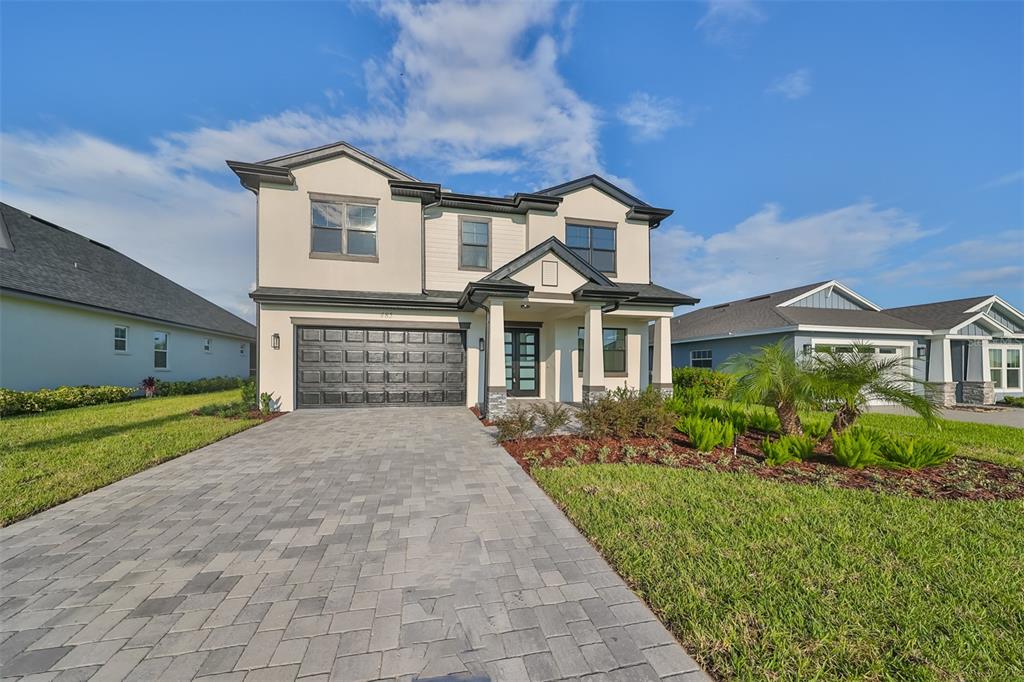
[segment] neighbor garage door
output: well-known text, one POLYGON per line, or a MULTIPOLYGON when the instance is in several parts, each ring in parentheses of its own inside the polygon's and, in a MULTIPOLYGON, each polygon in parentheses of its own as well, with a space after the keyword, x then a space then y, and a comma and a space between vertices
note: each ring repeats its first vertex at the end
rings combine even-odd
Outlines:
POLYGON ((464 331, 429 330, 298 327, 297 353, 297 406, 302 407, 346 407, 392 405, 465 405, 466 359, 464 331))

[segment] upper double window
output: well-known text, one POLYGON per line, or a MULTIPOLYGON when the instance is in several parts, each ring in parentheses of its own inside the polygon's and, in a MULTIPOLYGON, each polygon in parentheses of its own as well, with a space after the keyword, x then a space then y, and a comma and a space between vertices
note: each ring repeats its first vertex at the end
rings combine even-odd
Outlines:
POLYGON ((460 220, 460 240, 459 259, 460 269, 490 270, 490 221, 486 219, 472 219, 466 218, 460 220))
POLYGON ((312 203, 312 230, 311 251, 320 254, 335 254, 362 257, 377 257, 377 206, 340 199, 336 200, 314 199, 312 203))
POLYGON ((602 273, 616 273, 616 233, 615 228, 591 226, 576 224, 566 224, 566 231, 567 246, 585 261, 602 273))

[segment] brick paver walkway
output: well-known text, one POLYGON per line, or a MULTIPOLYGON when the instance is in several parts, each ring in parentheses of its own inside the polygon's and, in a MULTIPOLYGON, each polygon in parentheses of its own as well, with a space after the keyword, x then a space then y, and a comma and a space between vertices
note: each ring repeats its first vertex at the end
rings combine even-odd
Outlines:
POLYGON ((692 660, 550 501, 498 446, 466 409, 422 409, 314 411, 291 414, 0 530, 0 677, 30 680, 292 680, 426 679, 452 674, 456 680, 688 680, 705 678, 692 660))

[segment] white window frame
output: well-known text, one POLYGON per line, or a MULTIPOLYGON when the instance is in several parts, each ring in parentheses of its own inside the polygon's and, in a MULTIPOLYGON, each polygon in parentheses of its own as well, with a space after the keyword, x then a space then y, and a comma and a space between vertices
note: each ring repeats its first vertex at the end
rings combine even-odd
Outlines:
POLYGON ((1024 344, 990 344, 988 348, 989 352, 989 376, 987 380, 992 382, 995 391, 1015 393, 1021 391, 1024 386, 1024 362, 1024 344), (1018 352, 1020 360, 1017 367, 1009 367, 1009 354, 1012 350, 1018 352), (1009 386, 1009 373, 1013 370, 1017 370, 1017 386, 1009 386), (992 352, 999 353, 999 365, 992 363, 992 352))
POLYGON ((240 346, 240 355, 245 355, 246 351, 246 346, 249 344, 241 343, 240 346))
POLYGON ((160 330, 154 330, 153 347, 153 367, 154 371, 170 371, 169 354, 169 341, 170 335, 168 332, 160 330), (163 334, 165 340, 163 340, 165 348, 162 350, 156 348, 158 342, 156 338, 157 334, 163 334), (156 357, 159 352, 164 353, 164 367, 157 367, 156 357))
POLYGON ((712 369, 713 367, 713 349, 698 349, 690 351, 690 367, 712 369), (709 363, 706 366, 702 364, 700 365, 694 365, 695 361, 705 362, 709 363), (698 354, 703 354, 706 353, 708 357, 694 357, 698 354))
POLYGON ((127 354, 129 350, 129 327, 126 325, 114 325, 113 342, 113 351, 117 354, 127 354), (120 329, 124 329, 124 337, 119 339, 116 332, 120 329), (117 341, 124 341, 124 349, 117 349, 117 341))
POLYGON ((205 353, 210 354, 212 351, 212 338, 208 337, 204 337, 203 342, 203 348, 205 353))
POLYGON ((316 258, 330 258, 352 260, 377 261, 379 257, 380 246, 379 241, 379 227, 380 217, 378 200, 369 198, 336 196, 310 193, 310 214, 309 218, 310 256, 316 258), (318 227, 313 224, 314 214, 313 205, 317 203, 338 205, 341 215, 341 223, 337 228, 329 227, 318 227), (313 233, 315 229, 337 229, 341 234, 340 251, 318 251, 314 249, 314 242, 313 233), (370 254, 349 254, 349 232, 369 233, 374 235, 374 252, 370 254), (349 223, 348 209, 352 207, 367 208, 373 208, 375 218, 373 228, 352 227, 349 223))

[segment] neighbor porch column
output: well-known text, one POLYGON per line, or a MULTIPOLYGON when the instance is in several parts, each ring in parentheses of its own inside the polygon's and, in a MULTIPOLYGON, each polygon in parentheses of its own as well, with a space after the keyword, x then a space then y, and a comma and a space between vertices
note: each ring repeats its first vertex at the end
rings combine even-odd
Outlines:
POLYGON ((584 322, 584 349, 582 398, 584 403, 597 398, 605 393, 604 378, 603 347, 603 324, 601 304, 591 304, 586 311, 584 322))
POLYGON ((671 397, 673 389, 672 382, 672 358, 670 324, 672 318, 660 317, 655 320, 653 339, 653 353, 652 386, 667 397, 671 397))
POLYGON ((932 338, 930 345, 929 370, 927 378, 933 388, 936 401, 943 406, 950 406, 956 403, 956 388, 952 380, 951 342, 949 338, 932 338))
POLYGON ((486 384, 486 413, 489 418, 503 415, 507 410, 507 396, 505 376, 504 323, 504 304, 502 300, 491 300, 487 316, 486 341, 486 363, 487 367, 486 384))

